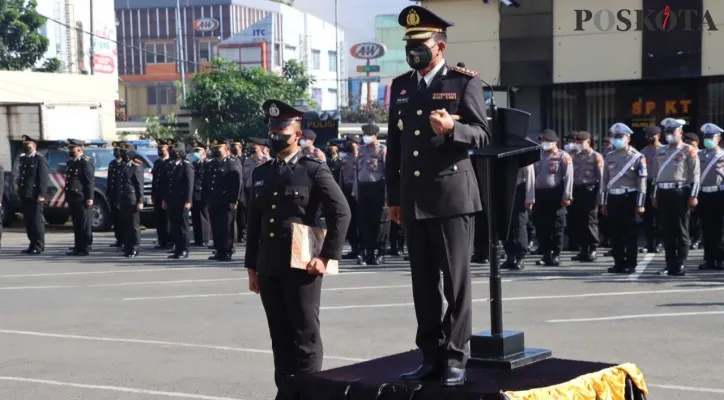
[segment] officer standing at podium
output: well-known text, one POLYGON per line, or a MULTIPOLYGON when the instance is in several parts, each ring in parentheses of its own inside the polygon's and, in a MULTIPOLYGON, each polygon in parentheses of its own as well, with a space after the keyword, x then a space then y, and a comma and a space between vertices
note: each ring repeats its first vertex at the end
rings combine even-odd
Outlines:
POLYGON ((566 219, 566 208, 572 203, 574 174, 571 156, 557 147, 558 138, 556 132, 547 128, 540 136, 543 152, 536 168, 536 203, 534 207, 534 217, 536 221, 536 231, 539 242, 539 252, 543 257, 536 265, 556 266, 560 265, 560 255, 562 248, 563 236, 566 219))
POLYGON ((250 290, 259 294, 266 314, 272 345, 275 370, 275 382, 278 389, 276 400, 291 400, 297 398, 289 387, 293 379, 320 371, 322 366, 323 350, 319 319, 319 313, 322 279, 329 260, 339 260, 350 219, 350 210, 342 192, 325 162, 303 154, 297 142, 302 134, 300 122, 304 111, 280 101, 270 100, 262 105, 267 115, 271 147, 276 154, 276 159, 258 166, 252 173, 252 191, 248 208, 248 235, 245 263, 248 273, 250 290), (314 225, 320 207, 323 211, 327 225, 327 232, 319 254, 314 255, 307 265, 307 270, 292 269, 290 265, 292 242, 292 223, 314 225))
POLYGON ((16 192, 20 200, 28 238, 30 242, 28 248, 22 251, 23 254, 38 255, 44 251, 45 243, 45 222, 43 214, 43 207, 49 183, 49 170, 47 160, 36 151, 37 141, 28 135, 22 135, 23 153, 20 157, 18 173, 16 184, 17 188, 16 192))
POLYGON ((482 82, 474 71, 446 65, 444 55, 447 45, 446 29, 452 25, 425 8, 418 6, 408 6, 399 14, 399 24, 405 27, 407 62, 414 69, 392 80, 391 86, 390 113, 388 127, 386 178, 390 219, 402 224, 407 242, 417 323, 416 343, 423 355, 422 364, 415 370, 399 376, 404 380, 439 380, 442 386, 456 386, 464 384, 466 377, 465 368, 469 351, 469 340, 472 334, 470 264, 474 227, 474 213, 483 210, 479 189, 468 151, 482 147, 488 142, 490 131, 487 122, 482 82), (448 307, 444 320, 440 272, 444 275, 442 288, 448 307))
POLYGON ((667 146, 663 146, 658 153, 656 161, 656 176, 652 203, 660 212, 666 262, 666 268, 658 273, 673 276, 685 276, 684 265, 688 256, 690 243, 689 230, 689 222, 690 210, 697 206, 700 183, 700 163, 696 149, 682 141, 682 128, 686 121, 666 117, 661 123, 666 134, 667 146))
POLYGON ((704 263, 699 265, 699 269, 706 270, 713 269, 724 270, 724 151, 720 146, 723 129, 715 124, 706 122, 700 129, 703 135, 705 149, 699 153, 700 165, 703 169, 701 173, 701 188, 699 208, 703 235, 704 263))
POLYGON ((65 194, 71 216, 74 233, 74 247, 65 255, 82 256, 88 256, 92 242, 92 216, 94 193, 94 180, 95 167, 92 160, 83 154, 82 142, 72 139, 68 139, 68 156, 65 187, 65 194))
POLYGON ((647 164, 645 156, 630 145, 630 136, 633 132, 628 126, 622 123, 616 123, 609 129, 613 136, 612 143, 616 150, 608 153, 605 158, 605 165, 602 182, 601 205, 601 211, 604 215, 609 216, 609 224, 614 262, 614 266, 608 269, 608 273, 625 273, 630 274, 636 272, 638 252, 638 225, 636 219, 637 214, 642 215, 645 210, 647 164))

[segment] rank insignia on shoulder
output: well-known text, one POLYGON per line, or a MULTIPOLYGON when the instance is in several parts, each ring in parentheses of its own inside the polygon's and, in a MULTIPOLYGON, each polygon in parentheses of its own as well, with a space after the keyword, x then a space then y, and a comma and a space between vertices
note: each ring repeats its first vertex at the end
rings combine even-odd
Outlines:
POLYGON ((455 66, 451 67, 450 68, 451 71, 454 71, 467 76, 474 77, 478 75, 479 73, 475 71, 466 68, 455 66))

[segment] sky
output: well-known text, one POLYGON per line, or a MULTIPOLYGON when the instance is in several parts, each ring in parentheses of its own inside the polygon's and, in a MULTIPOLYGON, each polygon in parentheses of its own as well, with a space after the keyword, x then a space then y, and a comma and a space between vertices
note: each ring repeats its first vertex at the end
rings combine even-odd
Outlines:
MULTIPOLYGON (((375 37, 374 21, 377 14, 398 14, 406 6, 416 4, 409 0, 338 0, 338 23, 344 30, 347 52, 353 44, 369 41, 374 41, 375 37)), ((330 22, 334 23, 334 0, 295 0, 295 7, 330 22)), ((363 64, 364 60, 357 60, 345 54, 348 72, 354 71, 356 65, 363 64)))

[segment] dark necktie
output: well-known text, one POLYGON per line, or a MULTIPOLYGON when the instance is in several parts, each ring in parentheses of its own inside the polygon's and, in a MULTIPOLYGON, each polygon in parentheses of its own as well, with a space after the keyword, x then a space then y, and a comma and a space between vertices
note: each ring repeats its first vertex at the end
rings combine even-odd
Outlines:
POLYGON ((425 79, 423 78, 421 78, 419 83, 418 86, 418 91, 419 93, 423 93, 426 92, 427 88, 427 84, 425 79))

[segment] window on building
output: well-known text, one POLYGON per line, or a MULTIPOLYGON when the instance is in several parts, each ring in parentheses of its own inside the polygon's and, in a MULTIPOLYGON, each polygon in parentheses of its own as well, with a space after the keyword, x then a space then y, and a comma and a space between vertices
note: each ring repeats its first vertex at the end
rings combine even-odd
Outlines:
POLYGON ((338 104, 338 94, 337 89, 328 89, 328 93, 332 107, 336 109, 336 108, 338 104))
POLYGON ((216 57, 217 50, 216 49, 219 42, 218 40, 208 41, 210 40, 199 41, 199 62, 207 62, 211 60, 216 57))
POLYGON ((312 57, 311 58, 311 62, 312 70, 320 70, 321 68, 321 52, 318 50, 312 50, 311 53, 312 57))
POLYGON ((173 42, 148 42, 145 44, 146 60, 146 64, 157 64, 176 63, 176 43, 172 41, 173 42))
POLYGON ((281 52, 281 45, 279 44, 274 44, 273 51, 273 65, 277 67, 282 65, 281 64, 282 57, 281 52))
POLYGON ((176 92, 176 87, 168 85, 162 86, 152 86, 148 87, 147 92, 147 101, 148 105, 175 105, 177 97, 176 92))
POLYGON ((313 98, 317 103, 321 105, 322 103, 322 89, 318 88, 312 88, 312 96, 313 98))
POLYGON ((337 52, 335 51, 329 51, 328 54, 328 59, 329 71, 334 72, 338 71, 337 70, 337 52))
POLYGON ((297 59, 298 57, 297 52, 297 48, 293 46, 287 45, 285 45, 284 50, 285 53, 284 58, 286 60, 293 59, 297 59))

